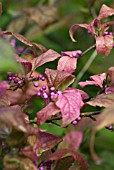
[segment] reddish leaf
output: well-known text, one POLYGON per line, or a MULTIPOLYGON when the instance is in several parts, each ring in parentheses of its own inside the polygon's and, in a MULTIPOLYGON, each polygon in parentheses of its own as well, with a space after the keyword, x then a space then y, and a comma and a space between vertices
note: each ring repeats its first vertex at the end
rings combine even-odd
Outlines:
POLYGON ((37 160, 38 162, 38 157, 36 153, 33 151, 33 147, 31 146, 25 146, 24 148, 20 150, 21 153, 26 156, 32 160, 36 162, 37 160))
POLYGON ((10 106, 10 104, 11 104, 6 95, 2 95, 1 97, 0 95, 0 107, 3 107, 10 106))
POLYGON ((96 98, 91 100, 88 102, 86 103, 93 106, 106 107, 112 106, 114 103, 114 93, 110 94, 107 94, 103 93, 97 96, 96 97, 96 98))
POLYGON ((103 88, 103 82, 106 78, 106 74, 104 73, 101 74, 92 76, 90 76, 90 79, 94 81, 89 81, 81 82, 78 83, 82 88, 86 86, 87 85, 95 85, 100 87, 103 88))
POLYGON ((114 67, 110 67, 108 70, 108 75, 110 79, 110 81, 111 83, 109 84, 113 86, 114 80, 114 67))
POLYGON ((2 3, 0 1, 0 16, 2 13, 2 3))
POLYGON ((62 150, 58 150, 52 154, 48 157, 48 160, 58 160, 62 158, 64 156, 68 154, 71 154, 74 159, 75 159, 79 166, 81 170, 88 170, 88 165, 86 161, 85 160, 83 155, 77 152, 71 150, 65 149, 60 149, 62 150))
POLYGON ((23 58, 17 56, 17 62, 18 62, 22 63, 22 66, 25 74, 29 73, 31 71, 32 67, 32 63, 23 58))
POLYGON ((63 71, 54 70, 50 69, 46 69, 45 73, 47 77, 47 79, 49 86, 53 86, 57 89, 58 88, 62 90, 66 89, 74 80, 75 77, 69 73, 67 73, 63 71))
POLYGON ((95 153, 94 148, 94 140, 96 131, 101 129, 112 124, 114 124, 114 107, 112 104, 111 106, 105 109, 99 116, 94 127, 93 128, 93 129, 90 141, 90 149, 93 159, 98 162, 102 160, 100 159, 102 158, 98 157, 99 156, 95 153))
POLYGON ((74 88, 70 88, 70 87, 64 90, 65 93, 70 92, 75 92, 73 93, 79 92, 83 100, 90 98, 89 97, 87 93, 82 90, 81 90, 74 88))
POLYGON ((71 131, 71 132, 64 136, 63 140, 59 145, 59 149, 63 148, 62 149, 64 148, 69 149, 70 148, 72 150, 77 151, 78 150, 80 145, 82 141, 82 138, 83 136, 81 131, 71 131))
POLYGON ((56 103, 57 107, 60 108, 62 115, 62 125, 63 127, 68 125, 69 124, 74 120, 80 116, 80 109, 84 104, 82 100, 81 94, 78 92, 67 92, 69 93, 65 93, 61 95, 58 97, 58 101, 56 103))
POLYGON ((5 34, 11 35, 15 37, 17 39, 23 43, 28 46, 33 47, 39 48, 42 52, 46 51, 46 48, 44 46, 33 42, 34 43, 31 42, 26 38, 22 35, 17 33, 15 33, 11 31, 0 31, 0 35, 5 34))
POLYGON ((23 36, 21 34, 10 32, 12 31, 0 31, 0 35, 3 34, 9 34, 10 35, 11 34, 12 35, 17 39, 23 43, 27 45, 32 47, 33 46, 31 42, 23 36))
POLYGON ((109 7, 104 4, 103 4, 100 10, 100 12, 98 18, 100 20, 104 19, 110 16, 114 15, 114 9, 109 7))
POLYGON ((50 102, 48 105, 38 112, 37 113, 37 119, 38 125, 41 125, 42 124, 48 119, 52 116, 55 115, 60 112, 60 110, 54 103, 50 102))
POLYGON ((58 58, 59 56, 60 58, 60 54, 56 52, 53 50, 50 49, 41 55, 33 59, 32 64, 32 69, 34 70, 38 67, 46 63, 54 60, 58 58))
POLYGON ((17 39, 23 43, 27 45, 32 47, 32 43, 30 41, 20 34, 11 32, 12 35, 17 39))
POLYGON ((29 124, 30 123, 29 118, 29 116, 27 114, 23 113, 23 116, 26 124, 29 124))
POLYGON ((37 24, 38 24, 39 27, 43 29, 57 20, 57 9, 53 6, 48 6, 40 5, 33 8, 30 8, 24 9, 24 12, 29 16, 29 20, 33 20, 31 21, 36 23, 37 24))
POLYGON ((7 27, 7 30, 18 33, 22 32, 22 31, 26 26, 27 28, 27 18, 23 16, 25 15, 22 14, 22 10, 21 12, 21 15, 19 14, 16 15, 14 20, 11 20, 7 27))
POLYGON ((42 146, 42 150, 45 151, 51 149, 61 141, 61 138, 58 137, 52 134, 45 132, 39 132, 38 136, 41 142, 42 146))
POLYGON ((34 126, 28 124, 27 127, 27 135, 29 136, 33 135, 37 135, 39 131, 38 127, 34 127, 34 126))
POLYGON ((98 54, 104 54, 105 56, 106 57, 107 57, 111 50, 113 46, 113 36, 111 35, 107 35, 105 36, 100 36, 96 37, 96 49, 98 54))
POLYGON ((99 130, 105 127, 111 125, 109 124, 114 124, 114 106, 113 105, 109 105, 111 106, 107 108, 100 114, 98 119, 94 127, 95 130, 99 130))
POLYGON ((41 50, 43 52, 47 51, 46 47, 43 46, 43 45, 36 43, 32 42, 32 45, 37 48, 41 50))
POLYGON ((61 170, 66 169, 64 170, 69 170, 70 166, 71 168, 73 161, 74 163, 74 158, 70 156, 68 156, 66 157, 61 159, 57 161, 56 166, 54 169, 55 170, 61 170))
POLYGON ((64 156, 68 154, 70 150, 66 149, 57 149, 55 152, 50 155, 49 155, 47 159, 50 160, 58 160, 62 158, 64 156))
POLYGON ((87 29, 89 29, 89 25, 87 24, 75 24, 72 26, 71 27, 69 31, 70 37, 74 43, 76 41, 73 37, 73 35, 76 29, 78 29, 80 27, 87 29))
POLYGON ((68 56, 63 56, 65 57, 61 57, 59 60, 57 68, 59 71, 64 71, 69 73, 73 73, 75 71, 77 63, 77 58, 72 58, 68 56))
POLYGON ((6 91, 9 87, 8 83, 6 81, 2 81, 1 83, 0 81, 0 96, 4 95, 6 91))
POLYGON ((11 104, 15 105, 16 104, 20 104, 24 103, 24 102, 26 99, 26 97, 21 89, 18 88, 18 89, 14 91, 8 90, 6 91, 6 95, 11 104))
POLYGON ((3 162, 5 170, 17 170, 15 169, 24 170, 37 170, 37 168, 30 159, 26 157, 21 155, 22 156, 18 155, 15 155, 11 153, 10 154, 6 154, 6 156, 4 158, 4 162, 3 162))
POLYGON ((105 93, 108 94, 114 93, 114 87, 108 87, 105 89, 105 93))
POLYGON ((22 111, 21 110, 20 106, 16 105, 15 106, 3 107, 0 108, 0 126, 1 124, 0 129, 0 136, 2 137, 6 135, 7 137, 7 133, 8 131, 8 136, 12 131, 12 129, 16 129, 14 130, 24 133, 28 132, 27 131, 26 124, 24 120, 22 111))

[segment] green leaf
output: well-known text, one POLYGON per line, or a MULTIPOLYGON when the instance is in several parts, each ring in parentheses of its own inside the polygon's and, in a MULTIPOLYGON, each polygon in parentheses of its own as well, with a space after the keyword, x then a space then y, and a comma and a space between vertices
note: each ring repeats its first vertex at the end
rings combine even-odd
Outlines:
POLYGON ((15 52, 11 46, 7 41, 0 39, 0 74, 6 72, 10 71, 15 72, 17 72, 19 69, 19 67, 16 61, 16 57, 14 56, 16 56, 15 52))

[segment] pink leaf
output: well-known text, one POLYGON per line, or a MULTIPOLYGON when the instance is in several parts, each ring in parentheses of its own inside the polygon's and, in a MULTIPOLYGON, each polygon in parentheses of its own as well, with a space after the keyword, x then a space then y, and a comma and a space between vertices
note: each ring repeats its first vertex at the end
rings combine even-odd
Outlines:
MULTIPOLYGON (((23 114, 23 113, 20 106, 18 105, 13 106, 1 107, 0 108, 0 137, 7 136, 7 135, 10 136, 10 134, 11 134, 14 129, 15 131, 16 132, 27 133, 27 126, 24 119, 23 114)), ((13 142, 13 138, 12 136, 12 141, 9 140, 8 142, 13 142)), ((18 135, 17 136, 18 138, 18 135)))
POLYGON ((57 107, 60 108, 62 115, 62 126, 64 127, 71 123, 74 120, 79 117, 80 113, 80 109, 84 104, 82 100, 81 94, 78 92, 67 92, 69 93, 65 93, 61 95, 58 97, 58 101, 56 103, 57 107))
POLYGON ((40 140, 42 145, 42 149, 45 151, 51 149, 61 141, 61 138, 50 133, 45 132, 41 132, 41 130, 38 134, 38 136, 40 140))
POLYGON ((38 159, 37 155, 36 154, 33 150, 33 147, 31 146, 25 146, 24 148, 19 151, 26 156, 34 161, 37 161, 38 159))
POLYGON ((73 35, 76 29, 78 29, 80 27, 87 29, 89 29, 89 25, 87 24, 75 24, 72 26, 71 27, 69 31, 70 37, 74 43, 75 42, 77 41, 73 38, 73 35))
POLYGON ((22 63, 23 69, 25 73, 26 74, 30 72, 32 68, 32 63, 23 58, 22 58, 18 56, 17 57, 17 61, 21 63, 22 63))
POLYGON ((113 46, 113 36, 111 35, 107 35, 105 36, 100 36, 96 37, 96 49, 98 54, 104 54, 105 56, 106 57, 107 57, 111 50, 113 46))
POLYGON ((81 90, 74 88, 69 87, 69 89, 68 87, 65 91, 64 89, 65 94, 67 92, 75 92, 73 93, 78 92, 79 92, 83 100, 90 98, 89 97, 87 93, 82 90, 81 90))
POLYGON ((72 58, 68 56, 64 56, 59 59, 57 70, 58 69, 60 71, 64 71, 69 73, 73 73, 75 71, 77 62, 77 58, 72 58))
POLYGON ((92 76, 89 77, 94 81, 90 81, 80 82, 78 83, 82 88, 86 86, 87 85, 95 85, 100 87, 103 88, 103 82, 106 78, 106 74, 104 73, 101 74, 92 76))
POLYGON ((27 134, 28 136, 37 135, 39 131, 38 127, 35 127, 29 124, 27 126, 27 134))
POLYGON ((82 138, 83 136, 81 131, 71 131, 71 132, 64 136, 63 140, 59 145, 59 149, 64 148, 69 149, 70 148, 72 150, 77 151, 78 150, 80 145, 82 141, 82 138))
POLYGON ((3 107, 10 106, 10 104, 11 104, 6 95, 2 95, 1 97, 0 95, 0 107, 3 107))
POLYGON ((107 87, 105 90, 106 95, 107 94, 114 93, 114 87, 107 87))
POLYGON ((4 95, 6 91, 9 87, 8 83, 6 81, 2 81, 1 83, 0 81, 0 96, 4 95))
POLYGON ((103 4, 100 10, 100 12, 98 18, 100 20, 107 18, 109 16, 110 16, 114 15, 114 9, 107 6, 103 4))
POLYGON ((88 165, 86 161, 85 160, 84 156, 81 154, 77 152, 71 150, 65 149, 63 149, 59 150, 61 149, 58 150, 55 152, 49 155, 48 160, 58 160, 62 158, 64 156, 68 154, 71 154, 74 159, 75 159, 78 164, 80 168, 80 170, 88 170, 88 165))
POLYGON ((48 62, 53 61, 59 57, 60 57, 60 54, 56 52, 53 50, 50 49, 41 55, 33 59, 32 64, 32 69, 34 69, 34 70, 38 67, 48 62))
POLYGON ((48 105, 38 112, 37 113, 37 119, 38 125, 41 125, 42 124, 53 115, 54 115, 60 112, 60 109, 58 108, 57 107, 54 103, 50 102, 48 105))
POLYGON ((105 107, 108 107, 114 105, 114 93, 108 94, 103 93, 98 95, 97 94, 96 98, 92 99, 91 100, 86 103, 93 106, 105 107))
POLYGON ((69 73, 67 73, 63 71, 48 69, 46 69, 45 73, 47 77, 47 79, 49 86, 53 86, 57 89, 58 87, 61 91, 61 88, 63 90, 67 88, 74 80, 75 77, 69 73))

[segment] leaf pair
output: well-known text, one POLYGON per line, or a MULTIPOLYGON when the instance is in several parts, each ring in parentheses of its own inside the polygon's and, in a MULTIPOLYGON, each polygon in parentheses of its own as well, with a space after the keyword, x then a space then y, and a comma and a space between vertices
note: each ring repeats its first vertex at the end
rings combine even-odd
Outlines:
POLYGON ((84 28, 88 30, 88 33, 93 34, 95 36, 96 44, 96 49, 99 55, 100 54, 104 54, 105 56, 109 56, 108 55, 113 47, 113 35, 111 34, 112 35, 108 35, 106 34, 105 36, 105 31, 108 29, 111 24, 110 22, 101 24, 101 21, 109 16, 110 16, 114 15, 114 9, 111 8, 103 4, 100 10, 100 12, 97 18, 93 20, 90 24, 75 24, 71 27, 69 31, 70 35, 71 38, 74 43, 75 41, 75 39, 73 37, 74 31, 80 27, 84 28))

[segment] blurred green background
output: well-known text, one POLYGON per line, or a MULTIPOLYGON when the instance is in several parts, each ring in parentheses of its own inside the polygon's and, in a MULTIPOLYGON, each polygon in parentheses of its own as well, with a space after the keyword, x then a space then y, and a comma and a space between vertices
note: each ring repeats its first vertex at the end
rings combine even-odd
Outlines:
MULTIPOLYGON (((95 43, 93 37, 87 33, 87 30, 82 29, 78 29, 74 35, 77 40, 76 44, 72 42, 69 36, 69 29, 72 24, 79 23, 90 23, 99 13, 102 4, 105 4, 113 8, 114 8, 114 1, 112 0, 50 0, 2 0, 3 6, 3 12, 0 18, 0 28, 3 30, 9 30, 23 35, 31 41, 34 42, 40 43, 46 47, 56 50, 57 52, 66 51, 70 51, 79 49, 84 51, 88 48, 95 43), (37 6, 40 5, 40 7, 37 6)), ((88 161, 90 165, 90 170, 114 170, 114 133, 104 129, 96 134, 95 147, 98 154, 102 157, 103 161, 102 165, 96 165, 93 161, 90 155, 89 149, 89 145, 90 131, 87 130, 85 132, 84 140, 81 146, 80 151, 85 154, 88 161)), ((97 55, 89 67, 81 78, 80 81, 88 79, 90 75, 102 73, 107 71, 109 67, 114 66, 114 61, 113 56, 114 50, 113 48, 110 54, 106 59, 101 55, 97 55)), ((62 136, 70 130, 73 128, 69 127, 66 129, 61 129, 55 125, 51 125, 44 124, 42 128, 46 129, 50 132, 60 136, 62 136)), ((86 64, 88 60, 91 56, 94 50, 91 50, 89 53, 79 58, 76 72, 74 73, 77 77, 78 75, 86 64)), ((100 88, 94 87, 89 86, 84 89, 90 96, 90 97, 94 97, 99 89, 100 88)), ((46 67, 56 69, 57 61, 55 61, 44 65, 37 70, 42 73, 43 73, 46 67)), ((36 100, 33 102, 35 106, 34 114, 44 106, 43 101, 36 100), (39 102, 42 104, 39 106, 39 102)), ((86 111, 97 110, 100 108, 90 107, 86 111)), ((113 20, 114 16, 107 18, 113 20)), ((112 26, 111 30, 114 31, 114 26, 112 26)), ((2 74, 0 78, 1 80, 4 76, 2 74)), ((2 46, 0 44, 0 52, 2 46)))

